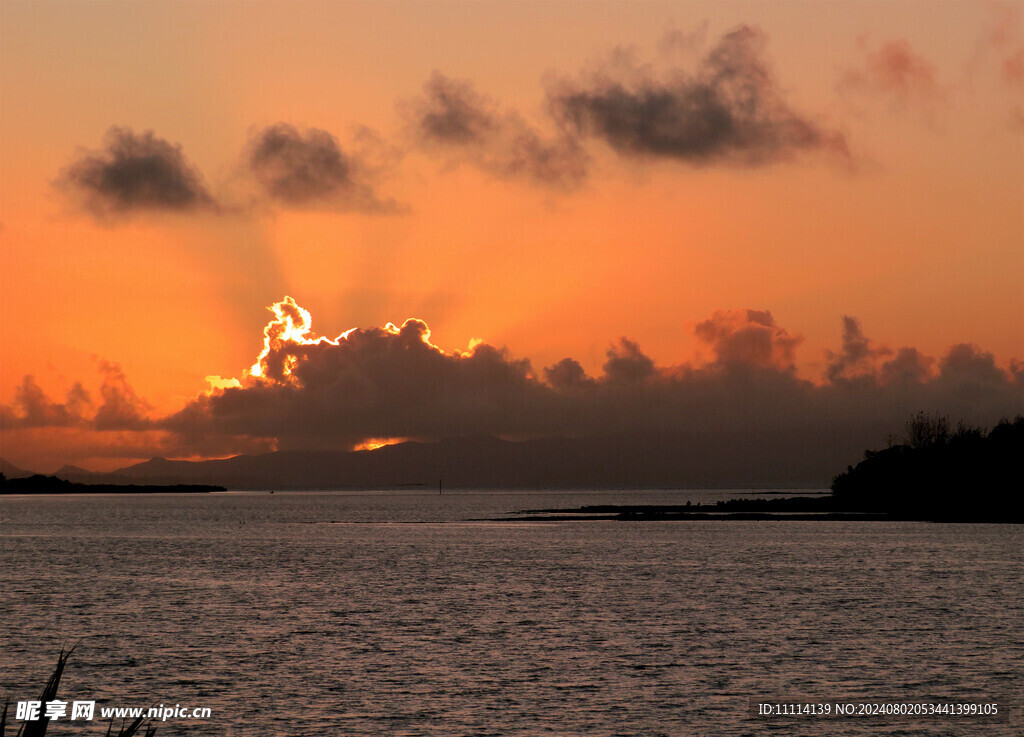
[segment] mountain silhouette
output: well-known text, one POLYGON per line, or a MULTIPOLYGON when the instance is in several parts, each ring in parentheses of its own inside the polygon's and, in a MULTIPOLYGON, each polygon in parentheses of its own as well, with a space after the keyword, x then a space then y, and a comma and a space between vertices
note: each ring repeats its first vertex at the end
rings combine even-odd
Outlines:
MULTIPOLYGON (((204 461, 184 461, 155 458, 106 474, 60 473, 61 478, 91 483, 214 484, 236 489, 321 489, 409 487, 436 488, 440 481, 447 488, 657 488, 710 487, 714 488, 785 487, 824 488, 842 460, 809 453, 793 462, 793 453, 775 453, 772 444, 784 441, 737 432, 732 434, 644 435, 614 435, 580 438, 548 438, 514 442, 487 436, 460 437, 433 442, 406 442, 363 451, 293 450, 204 461), (757 454, 730 452, 730 448, 750 448, 752 443, 762 446, 757 454)), ((812 448, 814 437, 803 439, 812 448)))
POLYGON ((23 478, 35 475, 35 472, 26 470, 19 467, 0 457, 0 471, 7 479, 18 478, 23 478))

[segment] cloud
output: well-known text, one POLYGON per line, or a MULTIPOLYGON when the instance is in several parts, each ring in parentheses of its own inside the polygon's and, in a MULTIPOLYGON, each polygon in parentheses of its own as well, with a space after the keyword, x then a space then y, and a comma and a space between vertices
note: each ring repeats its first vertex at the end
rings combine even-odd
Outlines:
POLYGON ((1012 131, 1024 133, 1024 35, 1022 31, 1019 7, 996 6, 993 10, 998 15, 989 37, 990 48, 995 52, 999 66, 1000 81, 1013 97, 1007 118, 1012 131))
MULTIPOLYGON (((863 335, 859 322, 854 317, 845 316, 842 318, 843 324, 842 349, 840 353, 827 352, 828 364, 826 370, 826 377, 831 382, 875 373, 873 363, 877 357, 891 354, 890 350, 884 347, 872 348, 870 340, 863 335)), ((904 356, 900 365, 910 361, 910 356, 904 356)), ((900 370, 894 365, 893 371, 900 370)))
POLYGON ((915 348, 909 347, 903 347, 898 350, 893 358, 883 363, 878 373, 878 379, 883 385, 896 384, 922 384, 931 378, 936 359, 924 355, 915 348))
POLYGON ((418 132, 423 140, 436 143, 462 145, 481 143, 492 136, 501 125, 493 102, 476 91, 470 82, 462 80, 453 80, 435 71, 424 87, 424 97, 414 103, 418 132))
MULTIPOLYGON (((24 376, 10 405, 0 405, 0 443, 5 453, 23 459, 27 467, 36 470, 52 470, 69 462, 94 463, 110 468, 110 462, 120 460, 122 465, 137 459, 156 456, 187 457, 196 455, 197 449, 177 435, 160 428, 151 417, 153 407, 138 395, 117 363, 100 359, 97 369, 103 378, 98 392, 100 400, 99 406, 81 382, 75 382, 67 392, 63 403, 51 400, 31 375, 24 376)), ((273 442, 263 438, 207 437, 202 453, 205 457, 246 452, 265 452, 274 449, 273 442)))
POLYGON ((138 430, 151 428, 151 423, 145 416, 153 409, 150 404, 138 396, 127 380, 124 373, 118 364, 101 359, 99 367, 104 377, 100 392, 103 402, 92 419, 95 429, 102 431, 107 430, 138 430))
POLYGON ((429 152, 445 155, 455 162, 467 162, 497 177, 508 179, 523 179, 539 184, 566 189, 578 187, 588 174, 589 158, 576 138, 563 131, 546 138, 514 111, 502 111, 493 100, 477 92, 469 81, 451 79, 435 71, 424 86, 423 95, 402 107, 418 144, 429 152))
POLYGON ((723 36, 700 61, 693 75, 677 70, 661 79, 646 67, 600 69, 587 84, 564 82, 549 91, 550 103, 555 114, 579 135, 601 139, 623 156, 680 160, 695 165, 723 163, 757 166, 794 158, 801 153, 828 152, 847 159, 849 155, 843 134, 825 129, 809 117, 797 113, 785 102, 763 53, 768 39, 762 30, 743 25, 723 36))
POLYGON ((41 443, 44 429, 85 451, 114 455, 113 437, 134 452, 175 456, 211 456, 276 449, 347 449, 389 438, 431 440, 480 434, 513 438, 603 436, 633 453, 688 453, 694 468, 721 480, 740 466, 753 478, 811 478, 824 482, 868 447, 877 447, 913 413, 924 410, 983 425, 1024 412, 1024 370, 1004 371, 990 354, 970 344, 955 345, 939 361, 907 346, 894 352, 875 346, 852 316, 843 319, 843 348, 830 354, 824 378, 818 383, 799 377, 793 367, 801 337, 778 324, 768 310, 719 310, 695 326, 695 337, 711 351, 711 360, 661 366, 634 341, 624 337, 609 347, 601 374, 590 377, 577 360, 568 357, 538 372, 527 359, 512 356, 507 349, 477 342, 466 350, 446 350, 433 343, 428 325, 415 318, 378 328, 350 329, 332 338, 315 335, 311 314, 289 297, 274 305, 256 364, 237 382, 221 382, 170 415, 154 418, 115 365, 103 364, 102 404, 94 413, 87 393, 77 384, 63 403, 52 402, 26 377, 12 407, 0 408, 5 444, 18 449, 41 443))
POLYGON ((1000 79, 1006 84, 1019 90, 1024 90, 1024 33, 1022 29, 1020 7, 1008 4, 993 4, 989 6, 990 18, 988 26, 979 43, 979 55, 991 57, 995 61, 1000 79))
POLYGON ((846 70, 836 87, 843 95, 852 93, 888 98, 899 111, 915 107, 931 110, 938 104, 945 101, 945 94, 937 79, 937 70, 934 64, 925 57, 914 50, 906 39, 896 39, 882 42, 876 49, 868 49, 866 39, 860 42, 864 55, 863 61, 857 68, 846 70))
POLYGON ((875 346, 863 333, 859 322, 854 317, 843 317, 843 338, 841 352, 827 351, 826 383, 837 385, 852 382, 860 382, 870 386, 883 387, 891 385, 943 387, 945 391, 962 399, 992 391, 998 392, 1008 384, 1020 383, 1012 367, 1009 373, 997 365, 994 355, 972 344, 964 343, 952 345, 941 359, 926 356, 913 347, 903 347, 895 352, 884 346, 875 346))
POLYGON ((992 3, 987 6, 989 18, 978 39, 975 52, 970 62, 970 71, 977 81, 992 79, 998 84, 998 92, 1005 104, 1002 110, 1011 131, 1024 133, 1024 33, 1022 27, 1020 6, 1007 3, 992 3))
POLYGON ((544 369, 544 377, 546 382, 558 391, 568 391, 588 388, 594 384, 594 379, 586 375, 585 371, 579 362, 571 358, 565 358, 554 365, 544 369))
POLYGON ((103 377, 99 391, 102 402, 97 408, 90 394, 79 381, 67 392, 64 403, 52 401, 30 375, 23 376, 21 385, 16 388, 12 406, 0 405, 0 428, 20 428, 74 427, 101 430, 132 430, 151 429, 151 423, 146 416, 153 408, 150 404, 138 396, 127 380, 120 366, 116 363, 100 359, 98 368, 103 377))
POLYGON ((92 403, 89 394, 80 383, 76 382, 68 392, 64 403, 52 402, 38 385, 32 375, 25 375, 20 385, 16 388, 12 406, 0 405, 0 427, 7 428, 64 427, 84 424, 85 414, 92 403))
POLYGON ((540 384, 533 379, 529 362, 510 360, 505 352, 482 344, 467 352, 445 352, 430 342, 430 332, 424 322, 409 318, 400 327, 390 324, 382 328, 348 330, 335 338, 311 338, 311 316, 288 297, 273 307, 274 318, 264 331, 264 347, 243 388, 228 388, 205 395, 162 422, 163 428, 200 438, 213 434, 276 437, 284 447, 348 447, 368 438, 431 436, 444 427, 443 434, 484 433, 499 425, 515 425, 525 406, 523 396, 544 392, 540 384))
POLYGON ((397 207, 393 201, 379 199, 368 181, 371 172, 360 158, 343 151, 333 135, 321 129, 310 128, 303 132, 288 124, 279 123, 259 130, 249 142, 245 157, 247 167, 265 196, 281 206, 296 208, 332 208, 370 212, 393 212, 397 207))
POLYGON ((1004 80, 1009 84, 1019 87, 1024 85, 1024 46, 1021 46, 1005 58, 1002 63, 1002 72, 1004 80))
POLYGON ((241 386, 212 391, 159 423, 162 428, 190 436, 198 443, 209 434, 272 438, 283 447, 348 447, 374 437, 435 438, 478 433, 518 437, 626 431, 682 432, 712 428, 736 430, 768 419, 824 429, 837 424, 869 425, 880 431, 905 419, 904 407, 969 409, 964 392, 981 386, 989 395, 966 414, 972 419, 999 406, 1003 415, 1021 406, 1021 386, 989 356, 969 346, 955 346, 941 361, 939 374, 930 373, 933 360, 908 347, 896 353, 873 347, 854 318, 844 318, 843 351, 832 353, 824 382, 818 385, 797 377, 793 366, 801 337, 780 326, 767 310, 720 310, 696 326, 695 335, 714 352, 711 362, 660 367, 627 337, 609 348, 601 376, 589 377, 577 361, 568 357, 537 374, 528 360, 512 358, 506 350, 482 343, 466 351, 445 351, 431 342, 429 327, 415 319, 382 328, 352 329, 335 338, 313 337, 311 316, 289 297, 273 307, 274 317, 265 330, 263 351, 241 386))
POLYGON ((185 157, 180 146, 159 138, 150 130, 137 135, 131 129, 114 126, 108 131, 101 151, 84 151, 80 157, 61 172, 55 183, 93 217, 103 222, 141 212, 193 212, 203 210, 216 211, 217 204, 204 185, 201 174, 185 157))
POLYGON ((643 353, 637 343, 622 336, 618 345, 608 349, 606 362, 603 366, 606 381, 615 384, 641 384, 651 379, 656 374, 654 361, 643 353))
POLYGON ((996 364, 993 354, 984 351, 972 344, 962 343, 951 347, 946 355, 939 361, 939 380, 954 385, 961 389, 975 390, 1000 386, 1005 383, 1006 375, 996 364))
POLYGON ((715 311, 711 318, 697 324, 695 332, 698 338, 713 349, 717 364, 724 366, 740 365, 780 369, 786 371, 794 371, 795 349, 802 340, 802 336, 794 335, 777 325, 769 311, 741 310, 715 311))

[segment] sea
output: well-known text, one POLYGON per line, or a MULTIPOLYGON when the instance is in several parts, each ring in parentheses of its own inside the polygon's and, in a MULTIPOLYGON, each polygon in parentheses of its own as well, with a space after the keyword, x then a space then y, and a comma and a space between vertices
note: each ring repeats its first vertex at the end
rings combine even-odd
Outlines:
POLYGON ((11 496, 0 498, 0 695, 9 697, 8 735, 18 730, 16 703, 37 699, 62 649, 74 646, 57 693, 69 713, 49 722, 48 735, 106 734, 101 709, 160 708, 156 735, 435 737, 834 735, 978 735, 1004 737, 1024 735, 1024 529, 1019 525, 810 521, 524 521, 516 511, 603 504, 694 504, 747 495, 744 491, 420 491, 11 496), (95 702, 93 718, 70 718, 74 701, 95 702))

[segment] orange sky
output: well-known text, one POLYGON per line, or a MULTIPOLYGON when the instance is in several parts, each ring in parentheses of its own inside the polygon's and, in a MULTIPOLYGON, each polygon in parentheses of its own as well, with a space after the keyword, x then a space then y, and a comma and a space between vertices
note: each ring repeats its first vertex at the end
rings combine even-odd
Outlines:
POLYGON ((0 403, 10 403, 23 375, 32 374, 47 393, 59 399, 75 380, 95 391, 98 359, 116 362, 157 414, 173 412, 206 387, 205 375, 240 376, 259 351, 267 306, 289 294, 312 313, 315 333, 328 335, 418 317, 431 325, 433 342, 452 351, 479 337, 543 368, 569 355, 597 374, 610 344, 627 335, 663 366, 692 360, 698 348, 693 326, 717 309, 769 309, 779 325, 804 337, 796 358, 802 377, 820 380, 827 350, 839 347, 842 315, 859 317, 866 335, 893 348, 909 345, 937 357, 955 343, 971 342, 994 354, 1000 366, 1024 357, 1024 71, 1021 3, 274 3, 8 2, 0 8, 0 403), (755 167, 626 156, 599 140, 586 140, 590 172, 577 190, 560 190, 437 157, 412 140, 406 112, 434 71, 465 81, 546 136, 556 130, 545 101, 550 86, 608 68, 616 48, 661 78, 692 68, 718 39, 741 23, 762 28, 777 90, 793 110, 846 138, 850 159, 810 154, 755 167), (374 193, 400 204, 394 213, 255 205, 240 162, 254 132, 279 122, 329 131, 345 151, 356 151, 359 125, 376 132, 374 193), (63 169, 102 142, 115 124, 177 144, 224 208, 217 212, 141 212, 99 223, 55 185, 63 169), (878 67, 903 42, 919 67, 878 67), (670 50, 663 41, 673 30, 699 40, 670 50))

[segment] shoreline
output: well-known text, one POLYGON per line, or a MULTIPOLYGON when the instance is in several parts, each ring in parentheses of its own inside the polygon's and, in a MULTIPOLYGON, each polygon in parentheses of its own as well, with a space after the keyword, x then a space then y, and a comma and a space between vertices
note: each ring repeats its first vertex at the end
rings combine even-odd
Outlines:
POLYGON ((515 511, 511 519, 524 522, 578 521, 873 521, 1000 524, 1024 524, 1024 516, 1003 509, 987 510, 942 509, 916 511, 904 509, 892 510, 844 509, 841 502, 833 496, 821 497, 792 497, 780 499, 734 499, 724 500, 712 505, 610 505, 586 506, 573 509, 540 509, 515 511))

